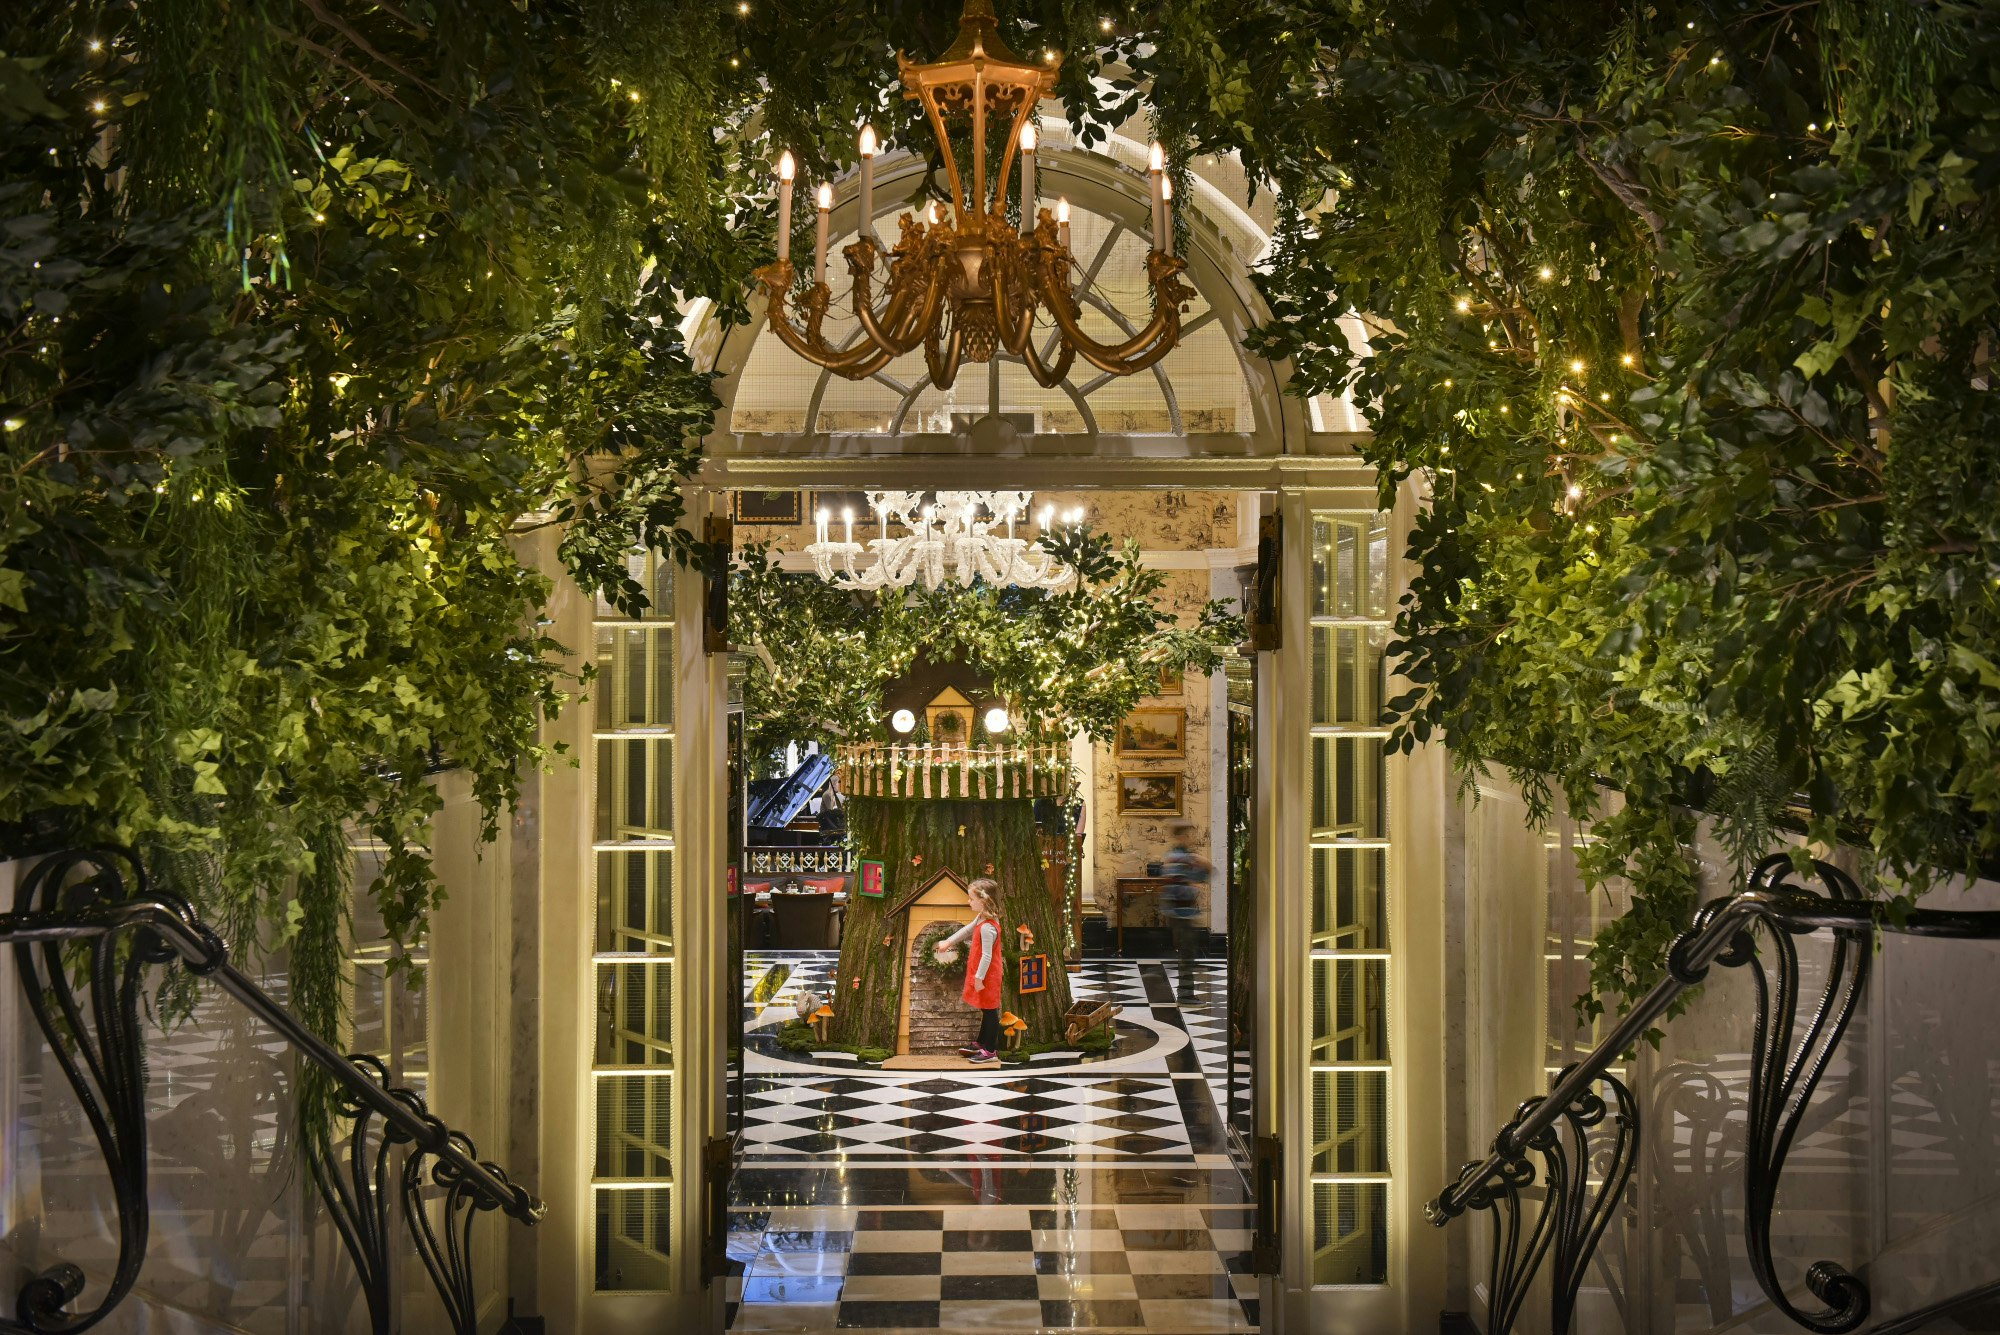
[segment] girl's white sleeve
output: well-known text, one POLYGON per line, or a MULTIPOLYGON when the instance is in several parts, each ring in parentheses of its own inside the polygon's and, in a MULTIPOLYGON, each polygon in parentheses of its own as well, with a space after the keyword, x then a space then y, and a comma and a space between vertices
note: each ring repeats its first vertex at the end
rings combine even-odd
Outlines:
POLYGON ((978 919, 968 923, 955 932, 938 942, 934 950, 946 949, 957 945, 968 937, 978 924, 978 919))
POLYGON ((975 976, 975 982, 982 984, 993 964, 997 951, 997 927, 991 920, 978 924, 981 931, 981 964, 975 976))

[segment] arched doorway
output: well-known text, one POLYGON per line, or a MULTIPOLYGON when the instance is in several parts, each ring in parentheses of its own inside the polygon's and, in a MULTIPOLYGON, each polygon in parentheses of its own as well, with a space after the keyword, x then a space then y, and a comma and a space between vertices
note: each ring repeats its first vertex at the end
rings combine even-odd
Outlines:
MULTIPOLYGON (((1256 949, 1245 961, 1258 1011, 1242 1145, 1265 1144, 1267 1160, 1232 1162, 1225 1138, 1210 1171, 1249 1177, 1223 1242, 1244 1253, 1259 1222, 1277 1230, 1262 1287, 1225 1277, 1228 1294, 1259 1293, 1258 1321, 1274 1330, 1401 1329, 1420 1306, 1436 1262, 1416 1210, 1439 1165, 1436 1101, 1422 1064, 1401 1056, 1435 1049, 1435 1009, 1409 1003, 1434 982, 1436 874, 1412 842, 1435 810, 1402 797, 1416 791, 1410 764, 1387 761, 1367 706, 1379 697, 1381 651, 1395 588, 1395 517, 1378 514, 1373 475, 1353 458, 1353 406, 1284 397, 1283 369, 1241 356, 1238 340, 1260 315, 1248 268, 1269 240, 1227 193, 1228 164, 1216 164, 1194 200, 1190 272, 1200 296, 1187 342, 1152 375, 1041 390, 1013 365, 968 369, 947 395, 897 365, 860 385, 828 379, 747 328, 724 329, 692 310, 686 332, 719 374, 725 405, 691 506, 704 520, 729 521, 739 492, 798 493, 803 518, 814 492, 876 488, 1023 487, 1103 499, 1221 493, 1240 498, 1226 553, 1157 551, 1208 578, 1254 560, 1262 537, 1277 575, 1278 647, 1258 654, 1256 681, 1236 683, 1237 734, 1216 774, 1235 765, 1246 840, 1254 841, 1256 949)), ((548 1064, 578 1088, 567 1117, 546 1118, 545 1142, 569 1129, 583 1266, 542 1284, 571 1295, 583 1329, 637 1329, 669 1312, 720 1329, 729 1297, 729 1161, 724 1002, 740 985, 727 960, 728 659, 703 651, 704 591, 684 578, 654 622, 631 625, 580 604, 568 610, 615 679, 659 682, 636 713, 629 693, 576 742, 576 915, 556 925, 578 954, 568 985, 584 1004, 578 1049, 548 1064), (608 939, 601 924, 621 908, 654 915, 636 938, 608 939)), ((1137 145, 1114 142, 1106 154, 1050 144, 1043 188, 1072 198, 1101 301, 1117 310, 1146 206, 1137 145)), ((918 166, 885 159, 877 174, 877 201, 907 193, 918 166)), ((1226 739, 1231 687, 1220 677, 1210 687, 1211 716, 1226 739)), ((874 1171, 851 1159, 839 1176, 851 1193, 874 1171)), ((838 199, 834 233, 855 231, 852 199, 838 199)), ((1086 1221, 1124 1229, 1116 1205, 1086 1221)))

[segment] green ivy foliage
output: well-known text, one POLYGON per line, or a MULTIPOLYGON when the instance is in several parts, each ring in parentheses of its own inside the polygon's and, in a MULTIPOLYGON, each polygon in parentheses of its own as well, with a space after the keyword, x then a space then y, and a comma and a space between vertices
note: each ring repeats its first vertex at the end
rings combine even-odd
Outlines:
POLYGON ((1353 4, 1213 9, 1213 39, 1264 98, 1226 107, 1213 77, 1184 110, 1205 148, 1236 147, 1276 183, 1290 212, 1266 285, 1276 317, 1251 346, 1298 362, 1298 393, 1352 388, 1370 415, 1385 494, 1412 477, 1427 496, 1410 545, 1418 575, 1399 618, 1398 665, 1414 688, 1394 704, 1402 745, 1441 736, 1462 767, 1508 769, 1542 812, 1555 792, 1597 828, 1586 871, 1630 881, 1634 908, 1597 939, 1593 989, 1630 995, 1656 978, 1662 950, 1692 909, 1688 805, 1708 809, 1739 860, 1770 848, 1775 825, 1795 813, 1816 842, 1859 842, 1886 891, 1907 899, 2000 854, 2000 425, 1991 379, 2000 262, 2000 11, 1954 1, 1601 5, 1577 3, 1353 4), (1369 316, 1369 346, 1354 346, 1336 318, 1352 310, 1369 316))
MULTIPOLYGON (((0 420, 0 716, 0 820, 67 811, 85 837, 138 838, 210 911, 314 945, 324 992, 345 898, 339 827, 358 819, 392 850, 376 893, 394 930, 412 940, 437 892, 422 852, 431 763, 462 765, 491 814, 536 754, 536 720, 572 690, 536 622, 546 586, 517 553, 523 522, 564 524, 561 556, 585 586, 637 607, 622 559, 632 537, 692 558, 678 491, 715 405, 676 334, 689 299, 746 319, 750 273, 773 249, 769 164, 789 146, 812 181, 852 165, 854 126, 930 151, 895 83, 895 52, 936 53, 954 34, 959 0, 793 0, 664 8, 631 0, 23 0, 0 11, 0 420)), ((1635 910, 1598 940, 1597 989, 1641 988, 1691 905, 1686 804, 1698 800, 1746 857, 1796 803, 1816 838, 1859 840, 1902 895, 1991 861, 2000 845, 2000 517, 1992 394, 2000 16, 1967 0, 1668 3, 1614 9, 1577 0, 1023 2, 999 6, 1010 43, 1064 55, 1058 91, 1085 146, 1141 113, 1175 158, 1232 152, 1284 219, 1264 284, 1275 317, 1251 347, 1295 362, 1297 393, 1352 387, 1370 416, 1386 490, 1414 478, 1427 497, 1411 543, 1418 576, 1400 617, 1401 740, 1442 737, 1467 769, 1496 766, 1597 823, 1589 872, 1631 881, 1635 910), (1340 315, 1366 315, 1370 345, 1350 346, 1340 315)), ((775 593, 752 572, 744 604, 826 656, 759 685, 778 725, 800 737, 872 728, 872 679, 954 616, 950 649, 979 655, 1039 719, 1101 732, 1130 703, 1145 601, 948 591, 885 609, 775 593)))
POLYGON ((488 837, 524 766, 546 762, 537 729, 576 689, 540 624, 548 578, 522 558, 528 529, 563 523, 562 557, 583 584, 635 605, 624 559, 635 538, 685 550, 679 492, 716 405, 678 338, 677 276, 712 273, 728 233, 713 201, 712 142, 690 144, 684 111, 706 94, 679 64, 720 32, 693 22, 637 35, 608 7, 170 0, 142 5, 44 2, 8 6, 0 20, 0 605, 0 820, 61 813, 73 838, 131 841, 232 934, 291 946, 295 1003, 328 1033, 336 1016, 351 823, 387 850, 372 891, 391 937, 413 946, 440 892, 427 857, 437 766, 460 768, 485 812, 488 837))
POLYGON ((751 754, 765 755, 792 741, 893 740, 882 706, 883 690, 920 661, 965 663, 991 678, 1024 735, 1035 739, 1081 734, 1108 740, 1122 718, 1155 688, 1162 666, 1212 673, 1244 635, 1242 621, 1222 602, 1207 603, 1191 626, 1182 626, 1157 597, 1166 576, 1141 564, 1136 542, 1115 549, 1112 538, 1077 526, 1043 539, 1047 550, 1078 571, 1079 579, 1065 592, 946 583, 933 593, 920 587, 873 595, 840 590, 813 575, 785 573, 762 547, 741 554, 731 578, 731 641, 753 652, 744 688, 751 754))

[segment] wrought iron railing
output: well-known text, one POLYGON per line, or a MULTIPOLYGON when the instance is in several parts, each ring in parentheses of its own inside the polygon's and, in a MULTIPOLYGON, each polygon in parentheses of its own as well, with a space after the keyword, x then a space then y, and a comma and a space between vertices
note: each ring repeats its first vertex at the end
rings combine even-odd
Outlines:
POLYGON ((1771 1226, 1779 1178, 1814 1091, 1844 1035, 1868 975, 1876 932, 1959 939, 2000 939, 2000 913, 1913 909, 1897 914, 1885 903, 1865 899, 1849 876, 1823 861, 1812 864, 1828 894, 1791 884, 1792 860, 1780 854, 1758 864, 1739 893, 1706 903, 1668 951, 1667 976, 1630 1009, 1589 1055, 1560 1072, 1549 1094, 1526 1101, 1499 1134, 1487 1159, 1466 1165, 1453 1185, 1425 1207, 1432 1224, 1442 1227, 1468 1210, 1492 1210, 1488 1335, 1508 1335, 1543 1265, 1551 1263, 1550 1326, 1554 1335, 1568 1332, 1588 1266, 1629 1185, 1641 1126, 1640 1105, 1612 1069, 1712 966, 1753 967, 1755 1005, 1747 1114, 1745 1233, 1747 1259, 1757 1283, 1776 1308, 1803 1328, 1826 1335, 1855 1331, 1870 1316, 1871 1296, 1866 1282, 1830 1259, 1813 1262, 1804 1284, 1820 1307, 1804 1309, 1780 1286, 1772 1252, 1771 1226), (1799 958, 1792 938, 1823 930, 1834 936, 1826 983, 1802 1031, 1798 1030, 1799 958), (1760 950, 1754 932, 1762 928, 1768 948, 1760 950), (1540 1202, 1526 1199, 1539 1184, 1540 1202))
POLYGON ((58 1263, 26 1282, 16 1300, 13 1321, 0 1316, 0 1332, 71 1335, 99 1324, 131 1293, 149 1241, 148 1146, 141 988, 145 969, 177 960, 227 993, 285 1039, 331 1086, 335 1118, 349 1123, 344 1152, 329 1127, 307 1129, 310 1174, 359 1273, 374 1333, 386 1335, 393 1323, 394 1212, 397 1204, 456 1335, 475 1335, 478 1323, 469 1237, 475 1215, 497 1209, 528 1225, 540 1221, 546 1208, 434 1115, 416 1092, 391 1085, 386 1071, 372 1056, 343 1057, 230 962, 225 943, 178 897, 149 889, 143 866, 128 849, 94 848, 54 854, 38 862, 20 882, 13 913, 0 914, 0 942, 13 943, 29 1005, 89 1122, 111 1178, 118 1218, 118 1258, 104 1294, 89 1311, 68 1310, 85 1289, 85 1274, 73 1263, 58 1263), (78 975, 86 982, 87 1007, 75 988, 78 975), (441 1198, 426 1201, 427 1187, 442 1188, 441 1198))

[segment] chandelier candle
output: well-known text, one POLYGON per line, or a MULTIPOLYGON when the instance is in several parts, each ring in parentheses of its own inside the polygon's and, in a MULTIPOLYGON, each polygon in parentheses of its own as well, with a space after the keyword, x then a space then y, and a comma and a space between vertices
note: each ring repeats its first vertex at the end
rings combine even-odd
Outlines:
POLYGON ((1154 249, 1164 251, 1162 238, 1165 231, 1165 197, 1164 154, 1163 146, 1156 140, 1150 147, 1149 175, 1152 215, 1152 237, 1154 249))
POLYGON ((1024 235, 1032 235, 1035 230, 1036 164, 1037 134, 1033 124, 1026 124, 1021 130, 1019 140, 1022 161, 1021 180, 1020 232, 1024 235))
POLYGON ((815 270, 822 284, 826 283, 827 273, 826 268, 829 239, 830 212, 832 205, 832 187, 830 183, 822 183, 817 190, 817 231, 815 261, 815 270))
POLYGON ((1058 231, 1058 245, 1065 253, 1071 249, 1071 210, 1069 202, 1066 197, 1059 197, 1057 204, 1056 215, 1058 231))
POLYGON ((872 125, 863 125, 859 137, 859 187, 860 235, 871 240, 875 238, 873 223, 873 160, 880 152, 879 142, 872 125))
POLYGON ((1159 247, 1167 256, 1172 257, 1175 253, 1175 240, 1172 210, 1173 189, 1171 180, 1162 176, 1161 181, 1161 202, 1163 228, 1159 247))
POLYGON ((784 263, 789 260, 791 228, 793 183, 796 172, 796 161, 788 149, 781 154, 777 167, 779 182, 779 206, 777 236, 777 252, 779 263, 784 263))

